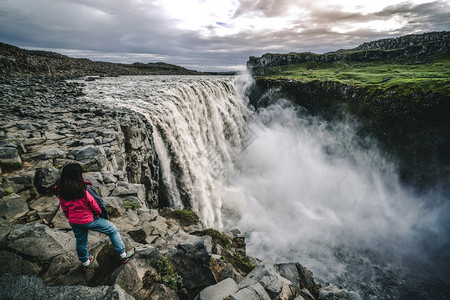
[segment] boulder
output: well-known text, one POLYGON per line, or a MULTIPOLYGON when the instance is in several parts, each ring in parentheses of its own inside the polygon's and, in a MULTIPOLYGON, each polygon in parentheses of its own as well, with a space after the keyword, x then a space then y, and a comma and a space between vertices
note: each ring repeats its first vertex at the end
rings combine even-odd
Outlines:
POLYGON ((228 297, 227 299, 232 300, 271 300, 271 299, 261 284, 257 283, 257 284, 243 288, 228 297))
POLYGON ((80 140, 77 140, 69 144, 70 147, 77 147, 89 145, 94 145, 95 143, 94 139, 90 138, 84 138, 80 140))
POLYGON ((136 300, 131 296, 118 285, 117 284, 113 284, 115 285, 110 286, 106 293, 104 298, 102 299, 124 300, 136 300))
POLYGON ((43 196, 36 199, 30 201, 29 206, 31 209, 36 210, 38 215, 40 219, 45 219, 49 222, 55 215, 59 207, 59 201, 57 197, 53 196, 43 196))
POLYGON ((103 183, 103 177, 101 173, 99 172, 87 172, 83 174, 84 181, 85 180, 90 182, 94 185, 92 186, 98 187, 102 185, 103 183))
POLYGON ((70 226, 67 218, 64 214, 62 210, 59 207, 53 218, 51 221, 51 225, 52 224, 54 229, 60 229, 67 230, 71 230, 71 226, 70 226))
POLYGON ((2 262, 0 265, 0 274, 7 273, 13 274, 34 275, 38 275, 42 272, 43 268, 38 262, 34 262, 30 259, 26 259, 12 252, 4 250, 0 250, 0 261, 2 262))
POLYGON ((156 248, 148 246, 139 247, 135 256, 120 270, 114 274, 113 274, 111 279, 129 293, 138 299, 147 298, 149 293, 154 287, 156 283, 156 276, 158 273, 157 268, 157 262, 164 256, 156 248))
POLYGON ((0 199, 0 224, 4 225, 12 223, 15 220, 23 216, 30 210, 26 201, 22 196, 13 193, 0 199))
POLYGON ((115 183, 119 180, 110 172, 106 171, 102 171, 101 173, 103 178, 103 180, 105 184, 111 183, 115 183))
POLYGON ((105 206, 111 218, 117 218, 121 216, 125 212, 125 208, 124 208, 122 199, 118 197, 102 197, 104 201, 105 206))
POLYGON ((57 180, 59 179, 60 175, 60 171, 54 167, 52 166, 46 166, 46 167, 42 169, 38 169, 35 174, 34 183, 35 184, 38 191, 42 193, 48 190, 52 190, 57 180))
POLYGON ((15 275, 5 273, 5 274, 0 275, 0 299, 19 300, 25 299, 30 300, 53 299, 60 299, 69 300, 82 299, 99 300, 104 299, 127 300, 132 300, 133 298, 117 285, 110 286, 98 286, 94 287, 80 286, 62 286, 50 287, 44 284, 43 280, 37 276, 15 275))
POLYGON ((20 156, 19 152, 16 148, 10 147, 0 147, 0 165, 4 167, 6 169, 14 169, 20 167, 22 164, 22 160, 20 156))
POLYGON ((251 271, 239 284, 239 288, 241 289, 260 284, 264 289, 271 299, 289 299, 293 297, 295 293, 294 293, 291 281, 287 279, 282 277, 279 272, 278 267, 275 263, 263 263, 251 271))
POLYGON ((149 295, 148 299, 157 300, 179 300, 179 298, 176 292, 170 288, 165 285, 157 283, 154 287, 153 291, 149 295))
POLYGON ((314 282, 313 273, 309 270, 298 263, 279 263, 278 266, 280 275, 286 279, 290 280, 297 293, 301 293, 302 289, 307 289, 316 299, 318 295, 318 290, 321 286, 314 282))
POLYGON ((233 279, 229 278, 226 279, 214 285, 209 286, 204 289, 199 293, 195 299, 196 300, 222 300, 228 296, 234 294, 238 289, 238 287, 236 283, 233 279))
POLYGON ((46 160, 60 158, 64 158, 66 154, 66 153, 58 148, 48 148, 50 149, 45 149, 32 153, 26 155, 27 158, 37 161, 40 160, 46 160))
POLYGON ((7 187, 13 191, 13 192, 18 193, 24 190, 34 189, 34 185, 33 183, 34 179, 35 171, 24 171, 17 174, 8 176, 4 178, 4 181, 3 186, 7 187))
POLYGON ((75 239, 66 233, 52 229, 45 225, 33 223, 25 225, 16 226, 2 239, 8 248, 15 250, 23 254, 43 260, 49 260, 56 256, 57 256, 66 251, 75 252, 75 239))
POLYGON ((132 184, 121 181, 119 182, 118 182, 116 187, 113 191, 111 195, 112 196, 117 196, 123 198, 128 198, 131 196, 136 197, 139 202, 140 206, 145 208, 146 206, 145 202, 146 198, 145 187, 143 184, 132 184))
POLYGON ((212 238, 209 236, 204 236, 200 237, 192 236, 192 237, 185 239, 174 248, 168 250, 166 254, 167 258, 172 261, 176 271, 183 279, 183 283, 187 290, 191 290, 202 289, 206 287, 217 283, 213 273, 209 266, 210 264, 211 256, 212 238))
POLYGON ((103 147, 99 146, 88 145, 83 147, 74 149, 70 152, 70 156, 72 156, 78 161, 84 163, 89 164, 89 168, 93 171, 100 171, 104 167, 105 167, 107 163, 107 159, 105 151, 103 147))
MULTIPOLYGON (((86 279, 94 273, 88 271, 88 274, 84 274, 81 270, 81 265, 74 250, 74 252, 64 252, 54 257, 45 273, 42 277, 47 285, 55 286, 56 285, 86 285, 86 279)), ((91 269, 96 265, 95 259, 92 263, 91 269)))

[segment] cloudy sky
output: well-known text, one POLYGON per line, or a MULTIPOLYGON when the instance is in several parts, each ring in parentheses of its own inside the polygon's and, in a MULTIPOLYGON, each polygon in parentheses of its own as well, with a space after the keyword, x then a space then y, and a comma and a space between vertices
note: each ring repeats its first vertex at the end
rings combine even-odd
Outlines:
POLYGON ((163 62, 180 65, 190 69, 209 71, 243 69, 249 56, 259 56, 268 52, 282 53, 311 51, 316 53, 353 48, 363 42, 415 33, 450 30, 450 0, 428 1, 424 0, 206 0, 0 0, 0 41, 24 48, 50 50, 74 57, 83 57, 95 60, 130 63, 137 62, 163 62))

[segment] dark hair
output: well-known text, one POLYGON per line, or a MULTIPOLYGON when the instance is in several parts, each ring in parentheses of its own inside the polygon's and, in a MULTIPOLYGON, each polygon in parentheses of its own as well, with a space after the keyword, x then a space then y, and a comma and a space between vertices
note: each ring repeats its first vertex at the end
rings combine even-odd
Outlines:
POLYGON ((86 186, 82 174, 83 170, 81 165, 78 163, 69 163, 63 167, 60 178, 57 183, 56 192, 62 199, 67 200, 73 200, 83 198, 85 197, 86 186))

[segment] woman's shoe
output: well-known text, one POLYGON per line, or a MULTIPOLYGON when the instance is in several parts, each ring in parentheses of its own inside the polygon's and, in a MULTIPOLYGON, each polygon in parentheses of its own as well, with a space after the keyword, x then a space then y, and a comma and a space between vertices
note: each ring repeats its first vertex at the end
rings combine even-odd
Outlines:
POLYGON ((81 271, 83 272, 87 272, 89 269, 90 265, 92 262, 94 258, 94 256, 93 255, 89 255, 89 258, 88 258, 90 262, 89 265, 85 266, 86 265, 82 265, 81 271))
POLYGON ((135 254, 135 247, 132 248, 128 250, 126 250, 126 256, 123 258, 121 258, 122 262, 123 264, 124 262, 124 264, 128 262, 131 257, 135 254))

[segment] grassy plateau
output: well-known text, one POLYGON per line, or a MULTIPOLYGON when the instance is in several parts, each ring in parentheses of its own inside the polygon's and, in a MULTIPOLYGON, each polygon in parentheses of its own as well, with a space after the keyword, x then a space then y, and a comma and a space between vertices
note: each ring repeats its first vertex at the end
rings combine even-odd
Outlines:
POLYGON ((322 62, 310 61, 302 63, 282 66, 277 66, 269 68, 271 76, 270 77, 274 79, 289 79, 303 82, 320 81, 332 81, 359 86, 369 86, 384 89, 388 89, 392 87, 408 88, 413 86, 420 89, 431 91, 435 93, 446 94, 450 95, 450 56, 447 55, 435 58, 430 63, 412 64, 404 64, 393 61, 381 61, 359 62, 343 60, 331 62, 322 62))

